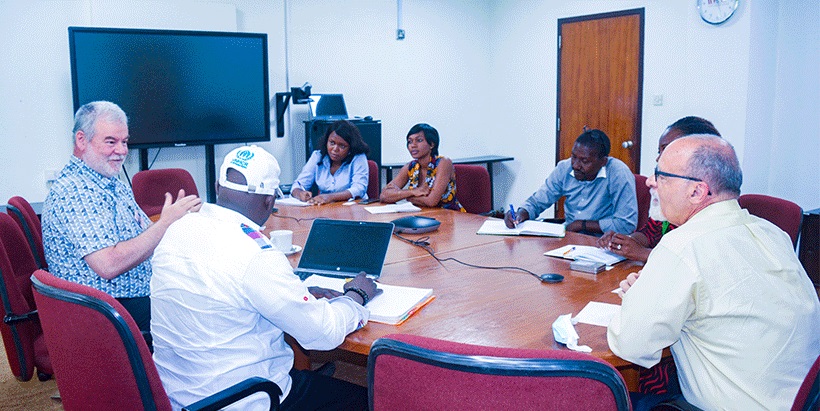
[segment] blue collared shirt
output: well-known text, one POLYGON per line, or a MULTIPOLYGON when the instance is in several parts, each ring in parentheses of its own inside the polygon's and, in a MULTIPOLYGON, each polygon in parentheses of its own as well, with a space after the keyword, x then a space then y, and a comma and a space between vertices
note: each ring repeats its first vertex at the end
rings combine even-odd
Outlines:
POLYGON ((531 218, 536 218, 563 196, 567 196, 564 205, 565 221, 567 225, 576 220, 589 220, 598 221, 602 232, 613 231, 625 234, 632 233, 636 228, 638 215, 634 173, 622 161, 610 157, 606 165, 602 167, 595 179, 591 181, 579 181, 574 176, 570 158, 560 161, 541 187, 520 207, 527 210, 531 218))
POLYGON ((314 183, 318 186, 320 194, 341 192, 346 190, 350 191, 352 197, 366 198, 369 176, 369 168, 365 154, 355 155, 351 161, 341 165, 334 175, 330 173, 331 161, 328 156, 323 156, 319 150, 315 150, 297 178, 293 184, 293 188, 300 188, 309 192, 314 183))
POLYGON ((118 298, 140 297, 149 295, 151 269, 150 258, 129 271, 110 280, 103 279, 89 267, 84 258, 89 254, 135 237, 144 231, 150 224, 148 217, 136 204, 131 190, 117 178, 109 178, 98 173, 73 155, 70 160, 53 183, 44 204, 42 218, 44 250, 50 272, 60 278, 95 288, 118 298))

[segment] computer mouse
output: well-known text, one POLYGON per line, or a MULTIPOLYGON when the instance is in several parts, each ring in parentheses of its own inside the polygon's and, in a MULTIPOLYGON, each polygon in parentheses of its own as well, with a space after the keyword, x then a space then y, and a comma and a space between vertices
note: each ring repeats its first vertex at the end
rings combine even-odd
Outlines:
POLYGON ((564 276, 559 274, 553 273, 549 273, 547 274, 543 274, 539 276, 539 278, 542 282, 549 283, 558 283, 563 281, 564 280, 564 276))

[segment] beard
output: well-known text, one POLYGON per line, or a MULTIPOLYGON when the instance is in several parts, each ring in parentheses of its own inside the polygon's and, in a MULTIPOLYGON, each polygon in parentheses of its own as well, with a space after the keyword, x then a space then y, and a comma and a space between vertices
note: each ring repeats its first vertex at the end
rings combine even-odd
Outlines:
POLYGON ((81 160, 94 170, 106 177, 112 178, 118 175, 123 161, 125 160, 125 156, 117 155, 113 154, 109 156, 97 155, 99 154, 89 151, 82 156, 81 160), (115 161, 119 163, 118 165, 114 166, 108 161, 115 161))
POLYGON ((662 213, 659 197, 655 188, 650 188, 651 201, 650 202, 649 212, 648 213, 650 218, 657 221, 666 221, 666 217, 662 213))

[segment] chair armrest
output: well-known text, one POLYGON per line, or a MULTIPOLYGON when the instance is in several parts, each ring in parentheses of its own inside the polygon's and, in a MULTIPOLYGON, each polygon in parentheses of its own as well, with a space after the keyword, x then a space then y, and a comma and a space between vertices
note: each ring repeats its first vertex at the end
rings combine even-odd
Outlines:
POLYGON ((7 314, 3 319, 3 323, 10 325, 34 319, 36 319, 38 316, 37 310, 33 310, 33 311, 26 313, 18 315, 13 314, 7 314))
POLYGON ((273 382, 260 377, 252 377, 183 408, 182 411, 216 411, 258 392, 266 392, 270 398, 270 411, 279 410, 279 397, 282 393, 280 388, 273 382))

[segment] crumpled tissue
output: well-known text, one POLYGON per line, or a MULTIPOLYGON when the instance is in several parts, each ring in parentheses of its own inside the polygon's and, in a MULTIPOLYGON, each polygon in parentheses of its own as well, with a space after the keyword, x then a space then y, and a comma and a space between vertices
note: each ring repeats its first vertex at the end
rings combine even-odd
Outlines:
POLYGON ((560 343, 565 344, 570 349, 575 351, 588 353, 592 351, 591 347, 584 345, 578 345, 579 337, 571 321, 571 313, 569 313, 558 317, 552 325, 552 328, 555 340, 560 343))

